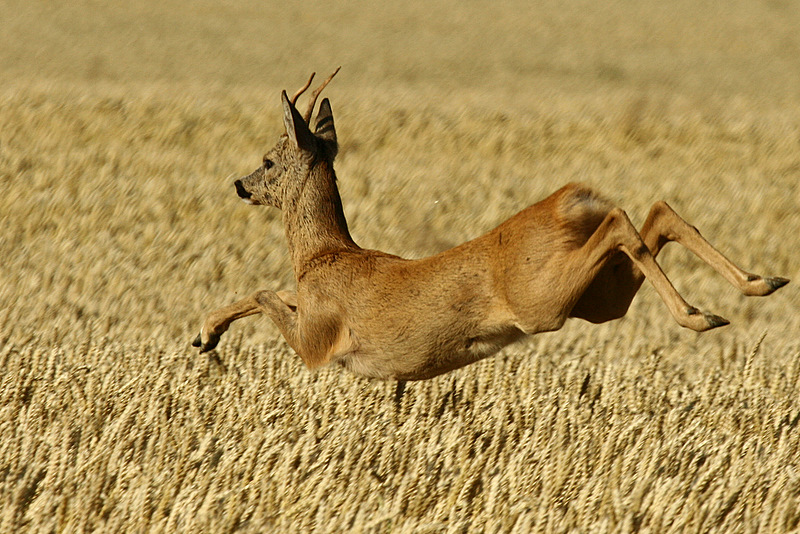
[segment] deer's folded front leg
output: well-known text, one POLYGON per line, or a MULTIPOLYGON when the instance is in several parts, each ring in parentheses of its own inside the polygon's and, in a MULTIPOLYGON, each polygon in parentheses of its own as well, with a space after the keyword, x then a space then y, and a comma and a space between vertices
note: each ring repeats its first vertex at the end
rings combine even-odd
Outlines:
POLYGON ((295 291, 282 291, 276 292, 268 290, 262 290, 253 295, 254 300, 260 311, 269 316, 278 328, 285 339, 292 349, 298 352, 297 331, 297 296, 295 291))
POLYGON ((274 320, 273 313, 267 312, 259 299, 263 300, 265 294, 272 294, 287 313, 293 314, 296 307, 296 294, 292 291, 281 291, 277 293, 265 290, 257 292, 250 296, 212 312, 208 315, 204 322, 199 335, 193 341, 192 345, 200 348, 201 352, 209 351, 216 347, 222 334, 227 330, 233 321, 262 312, 269 314, 274 320))

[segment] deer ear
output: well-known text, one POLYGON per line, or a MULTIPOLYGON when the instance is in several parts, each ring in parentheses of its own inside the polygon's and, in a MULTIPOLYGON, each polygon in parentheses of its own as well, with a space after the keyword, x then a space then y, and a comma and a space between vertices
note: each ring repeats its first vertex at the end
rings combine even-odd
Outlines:
POLYGON ((284 120, 287 135, 298 148, 305 151, 312 152, 315 150, 316 146, 314 137, 305 121, 295 107, 289 100, 285 91, 283 91, 281 96, 282 100, 284 120))
POLYGON ((315 135, 331 147, 333 148, 334 152, 338 151, 338 145, 333 116, 329 100, 325 97, 320 105, 315 131, 315 135))

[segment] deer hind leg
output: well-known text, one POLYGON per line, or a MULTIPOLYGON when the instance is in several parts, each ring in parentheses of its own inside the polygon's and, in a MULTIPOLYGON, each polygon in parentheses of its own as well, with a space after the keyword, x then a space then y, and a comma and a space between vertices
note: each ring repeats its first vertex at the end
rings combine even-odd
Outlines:
POLYGON ((265 313, 270 316, 277 325, 285 337, 296 328, 296 293, 292 291, 284 291, 276 292, 264 290, 224 307, 211 312, 206 318, 199 334, 191 344, 199 348, 202 353, 216 348, 222 334, 227 331, 233 321, 259 313, 265 313))
MULTIPOLYGON (((706 241, 696 229, 684 220, 665 202, 659 201, 653 205, 640 232, 641 238, 655 258, 665 244, 671 241, 680 243, 708 264, 746 295, 767 296, 790 281, 779 277, 763 277, 746 272, 738 267, 706 241)), ((596 323, 612 320, 624 316, 633 298, 643 283, 645 275, 623 252, 618 252, 605 264, 574 307, 570 315, 596 323)))
POLYGON ((623 210, 614 207, 581 249, 577 250, 566 270, 582 278, 571 282, 579 293, 570 315, 600 322, 604 313, 609 314, 607 321, 626 309, 645 277, 650 281, 678 324, 696 331, 703 331, 729 323, 724 318, 700 311, 686 302, 674 287, 655 260, 655 256, 666 241, 658 238, 659 234, 654 227, 659 216, 652 211, 643 232, 649 239, 638 233, 623 210), (598 284, 612 281, 612 289, 602 289, 598 284), (593 303, 598 311, 591 311, 593 303), (595 300, 604 297, 611 300, 595 300))
POLYGON ((659 242, 656 249, 660 249, 666 242, 673 241, 680 243, 709 265, 735 287, 748 296, 766 296, 788 283, 789 279, 777 277, 764 277, 744 271, 727 258, 702 237, 699 231, 684 220, 665 202, 659 201, 652 207, 649 219, 653 219, 649 227, 643 227, 643 237, 645 232, 655 235, 659 242))

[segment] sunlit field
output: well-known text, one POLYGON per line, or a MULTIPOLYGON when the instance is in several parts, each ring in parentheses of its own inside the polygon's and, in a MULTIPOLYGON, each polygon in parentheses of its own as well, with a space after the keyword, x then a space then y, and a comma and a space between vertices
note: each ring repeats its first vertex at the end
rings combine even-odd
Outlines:
POLYGON ((794 1, 641 3, 409 2, 386 5, 352 1, 324 7, 148 0, 129 5, 0 1, 4 28, 0 39, 0 532, 720 532, 786 532, 800 529, 800 196, 800 4, 794 1), (278 211, 239 202, 231 181, 255 168, 283 130, 279 91, 298 89, 313 70, 324 76, 340 64, 343 68, 325 92, 333 105, 340 147, 335 167, 352 236, 360 245, 410 257, 424 257, 477 236, 571 180, 589 183, 626 210, 638 226, 655 200, 664 199, 736 263, 758 274, 790 277, 794 282, 767 298, 744 297, 685 249, 672 243, 658 260, 688 302, 732 321, 729 326, 700 334, 679 327, 647 282, 624 319, 600 326, 572 320, 561 331, 532 337, 477 364, 397 391, 395 383, 363 380, 335 367, 309 372, 267 318, 236 321, 214 352, 200 355, 190 346, 207 312, 259 289, 291 289, 294 283, 278 211))

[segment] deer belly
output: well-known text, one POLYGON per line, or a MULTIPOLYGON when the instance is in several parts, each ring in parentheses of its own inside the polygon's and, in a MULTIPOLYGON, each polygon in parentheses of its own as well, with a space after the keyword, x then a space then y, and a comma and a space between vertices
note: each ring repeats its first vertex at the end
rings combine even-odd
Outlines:
POLYGON ((366 350, 362 348, 337 359, 338 363, 356 375, 369 378, 408 380, 419 380, 428 379, 478 361, 492 355, 505 346, 518 340, 525 334, 517 328, 509 328, 502 331, 473 337, 452 339, 433 347, 405 346, 385 347, 381 350, 366 350))
POLYGON ((423 371, 433 371, 431 375, 422 378, 439 375, 470 364, 491 356, 504 347, 519 340, 525 335, 521 330, 511 327, 498 332, 467 338, 458 345, 432 359, 429 366, 423 371))

